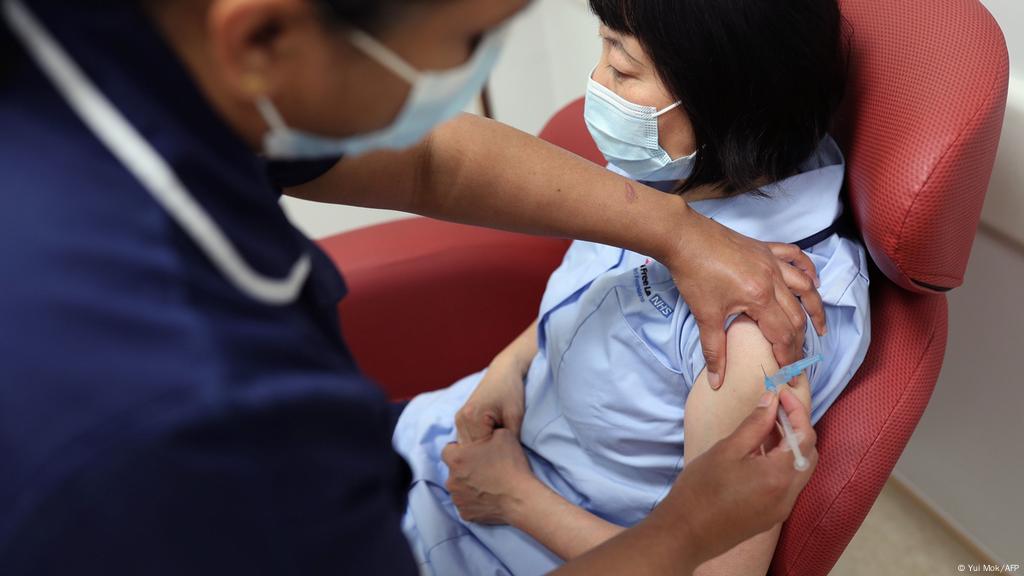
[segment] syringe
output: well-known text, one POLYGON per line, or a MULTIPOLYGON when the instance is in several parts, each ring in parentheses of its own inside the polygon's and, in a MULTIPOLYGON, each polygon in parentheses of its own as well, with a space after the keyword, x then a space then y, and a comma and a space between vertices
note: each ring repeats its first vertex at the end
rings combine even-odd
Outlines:
POLYGON ((796 436, 789 419, 781 404, 778 408, 778 416, 784 431, 784 437, 788 445, 794 454, 794 468, 799 471, 807 470, 809 462, 802 453, 799 446, 799 440, 796 436))
MULTIPOLYGON (((782 368, 772 376, 765 376, 765 388, 773 393, 777 393, 780 386, 784 385, 797 376, 805 369, 821 361, 824 357, 819 354, 804 359, 782 368)), ((791 423, 781 403, 778 407, 778 417, 783 429, 784 439, 794 455, 794 468, 799 471, 807 470, 809 462, 802 453, 799 446, 799 440, 796 436, 791 423)))

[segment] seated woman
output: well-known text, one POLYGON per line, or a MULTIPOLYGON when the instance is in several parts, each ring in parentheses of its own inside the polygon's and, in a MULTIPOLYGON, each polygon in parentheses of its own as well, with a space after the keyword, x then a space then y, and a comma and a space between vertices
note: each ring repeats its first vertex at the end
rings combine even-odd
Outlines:
MULTIPOLYGON (((550 278, 536 322, 496 358, 489 369, 465 378, 449 388, 415 397, 399 418, 393 443, 414 469, 405 529, 426 574, 542 574, 643 519, 664 497, 683 466, 735 429, 764 393, 764 374, 779 369, 770 346, 753 322, 742 316, 729 325, 725 381, 719 389, 709 386, 696 323, 665 267, 645 256, 607 246, 575 242, 550 278), (463 521, 445 488, 449 473, 441 451, 457 439, 456 414, 472 393, 525 394, 522 428, 509 421, 525 449, 524 474, 507 479, 520 492, 515 509, 490 520, 506 524, 487 525, 463 521)), ((588 83, 585 120, 613 170, 687 199, 695 211, 758 240, 797 244, 810 255, 819 273, 829 330, 822 337, 808 324, 803 352, 826 358, 789 385, 818 421, 851 379, 864 358, 869 342, 868 261, 857 240, 838 234, 844 166, 841 151, 826 133, 842 92, 844 69, 841 45, 841 17, 835 0, 701 2, 672 0, 590 0, 602 23, 603 54, 588 83)), ((749 575, 766 573, 780 532, 777 526, 703 565, 697 574, 749 575)), ((518 468, 503 459, 502 470, 518 468)))

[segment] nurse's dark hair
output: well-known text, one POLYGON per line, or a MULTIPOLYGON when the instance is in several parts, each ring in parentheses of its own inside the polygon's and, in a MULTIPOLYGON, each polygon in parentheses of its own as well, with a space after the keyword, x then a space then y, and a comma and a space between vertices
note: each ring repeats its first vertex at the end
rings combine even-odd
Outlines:
MULTIPOLYGON (((328 21, 342 25, 352 25, 371 29, 382 20, 390 9, 405 4, 428 0, 310 0, 316 5, 321 8, 328 21)), ((2 84, 9 71, 24 58, 19 46, 15 43, 4 22, 0 19, 0 84, 2 84)), ((174 0, 90 0, 94 1, 121 2, 128 4, 144 4, 148 2, 174 0)))
POLYGON ((635 37, 646 51, 667 89, 680 101, 692 124, 698 149, 693 174, 676 189, 682 194, 704 184, 720 185, 727 194, 741 193, 793 175, 826 135, 845 88, 846 67, 844 23, 836 0, 590 0, 591 9, 609 29, 635 37))
POLYGON ((4 21, 0 20, 0 88, 4 85, 11 69, 14 67, 19 58, 19 50, 4 21))
POLYGON ((416 0, 312 0, 319 5, 332 22, 345 25, 352 25, 364 28, 373 28, 383 17, 386 12, 395 6, 411 2, 416 0))

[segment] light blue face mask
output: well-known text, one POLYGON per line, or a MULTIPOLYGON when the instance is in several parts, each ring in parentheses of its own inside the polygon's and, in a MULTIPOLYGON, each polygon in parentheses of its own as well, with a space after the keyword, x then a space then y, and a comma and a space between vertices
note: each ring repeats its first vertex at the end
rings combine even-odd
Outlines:
POLYGON ((676 181, 688 178, 692 171, 696 153, 673 160, 659 144, 658 117, 680 106, 682 102, 677 102, 659 111, 656 107, 638 105, 626 100, 591 78, 588 82, 584 115, 587 126, 598 148, 610 164, 633 179, 652 182, 676 181))
POLYGON ((326 137, 290 128, 271 101, 265 97, 256 100, 257 108, 269 128, 263 139, 263 151, 267 158, 286 160, 318 159, 342 156, 355 156, 378 150, 398 150, 408 148, 422 140, 438 125, 456 116, 482 89, 498 59, 507 32, 507 24, 484 35, 469 61, 459 67, 447 70, 424 72, 418 71, 387 47, 365 32, 354 30, 349 34, 352 44, 389 70, 409 83, 412 88, 402 108, 390 126, 371 133, 342 138, 326 137))

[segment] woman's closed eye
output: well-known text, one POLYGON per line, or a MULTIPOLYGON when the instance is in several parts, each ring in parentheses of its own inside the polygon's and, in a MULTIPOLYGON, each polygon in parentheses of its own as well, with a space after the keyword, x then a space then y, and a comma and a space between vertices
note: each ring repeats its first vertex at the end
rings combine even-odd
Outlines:
POLYGON ((605 59, 608 63, 606 66, 615 81, 620 81, 636 77, 631 72, 631 59, 618 39, 601 34, 599 36, 604 44, 605 48, 605 59))
POLYGON ((631 76, 620 71, 610 64, 606 66, 612 76, 612 79, 616 82, 621 82, 631 77, 631 76))

